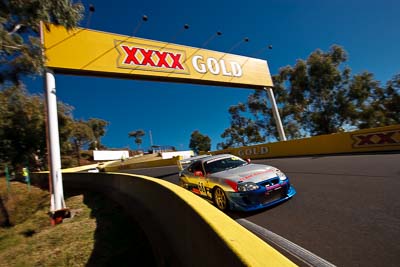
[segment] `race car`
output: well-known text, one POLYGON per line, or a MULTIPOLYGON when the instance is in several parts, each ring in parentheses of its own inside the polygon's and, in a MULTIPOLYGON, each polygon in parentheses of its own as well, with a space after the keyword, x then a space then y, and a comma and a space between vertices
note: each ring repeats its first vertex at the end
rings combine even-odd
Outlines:
POLYGON ((250 160, 246 160, 230 154, 222 154, 220 155, 207 155, 191 160, 186 159, 185 163, 190 163, 185 166, 180 163, 181 169, 179 173, 179 184, 190 191, 207 199, 213 202, 217 208, 224 211, 228 209, 242 211, 252 211, 268 207, 284 201, 294 196, 297 192, 290 183, 289 178, 281 171, 273 166, 250 163, 250 160))

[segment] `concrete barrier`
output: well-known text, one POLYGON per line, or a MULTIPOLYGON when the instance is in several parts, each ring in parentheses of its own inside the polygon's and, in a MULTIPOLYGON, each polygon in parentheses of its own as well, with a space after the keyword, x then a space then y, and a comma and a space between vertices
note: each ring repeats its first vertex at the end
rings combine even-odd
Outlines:
POLYGON ((173 157, 175 158, 167 159, 161 159, 149 161, 142 162, 126 163, 122 161, 118 163, 114 163, 109 165, 107 165, 102 169, 107 172, 113 172, 124 169, 134 169, 145 168, 158 167, 176 165, 177 163, 178 157, 173 157))
POLYGON ((214 154, 230 153, 245 158, 258 159, 265 158, 294 156, 351 153, 381 152, 384 151, 400 151, 400 125, 393 125, 384 127, 360 130, 352 132, 348 132, 317 136, 313 137, 265 144, 242 147, 210 152, 214 154))
MULTIPOLYGON (((159 266, 292 266, 296 266, 274 249, 203 199, 180 187, 159 179, 136 175, 112 173, 64 173, 63 176, 65 189, 78 188, 100 191, 119 203, 125 208, 126 212, 138 221, 152 244, 154 254, 159 266)), ((47 174, 36 174, 34 178, 36 182, 48 182, 47 174)))

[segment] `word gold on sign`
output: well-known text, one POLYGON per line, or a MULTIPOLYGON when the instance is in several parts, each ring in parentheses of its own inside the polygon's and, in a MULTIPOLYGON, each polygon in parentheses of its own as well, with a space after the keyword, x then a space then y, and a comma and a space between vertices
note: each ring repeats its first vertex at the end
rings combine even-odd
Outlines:
POLYGON ((197 55, 192 57, 192 64, 195 70, 200 73, 205 73, 209 72, 215 75, 217 75, 221 74, 225 76, 240 77, 244 74, 241 67, 239 63, 235 62, 229 62, 229 64, 228 64, 222 59, 218 60, 212 57, 207 57, 209 58, 205 59, 201 56, 197 55))
POLYGON ((238 155, 242 157, 247 156, 251 156, 267 154, 269 152, 269 148, 267 147, 252 147, 254 148, 249 148, 240 150, 238 151, 238 155))
POLYGON ((382 131, 384 132, 380 132, 361 134, 355 134, 350 137, 353 139, 353 147, 356 148, 372 147, 387 146, 400 145, 400 131, 382 131))

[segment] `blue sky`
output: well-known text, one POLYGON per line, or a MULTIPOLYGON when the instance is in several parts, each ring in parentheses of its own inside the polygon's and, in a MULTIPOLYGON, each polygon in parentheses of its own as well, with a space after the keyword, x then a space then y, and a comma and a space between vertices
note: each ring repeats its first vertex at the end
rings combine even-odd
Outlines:
MULTIPOLYGON (((376 79, 384 83, 400 71, 400 1, 394 0, 368 1, 356 0, 339 1, 309 0, 212 1, 150 0, 143 1, 121 0, 81 0, 88 12, 89 4, 93 4, 96 10, 93 14, 88 25, 87 16, 80 26, 102 31, 126 35, 132 35, 137 28, 136 36, 143 38, 175 43, 199 48, 217 31, 221 31, 222 35, 212 40, 203 48, 223 52, 227 52, 246 36, 250 42, 241 44, 229 53, 264 59, 268 61, 271 74, 277 74, 280 67, 295 64, 297 59, 306 59, 310 53, 319 48, 325 51, 334 44, 342 45, 349 55, 348 65, 355 74, 365 71, 373 72, 376 79), (148 21, 138 27, 143 15, 148 15, 148 21), (265 49, 260 53, 256 54, 270 43, 274 46, 272 50, 265 49), (182 31, 184 23, 191 25, 188 30, 182 31)), ((142 148, 150 146, 149 130, 153 133, 153 143, 157 145, 172 145, 181 150, 188 148, 191 133, 196 129, 211 138, 213 151, 221 140, 220 135, 230 124, 228 110, 231 105, 246 101, 247 97, 254 90, 234 88, 102 78, 56 75, 57 99, 74 107, 74 118, 79 119, 100 118, 110 122, 106 136, 102 138, 102 143, 111 148, 136 148, 134 140, 128 137, 128 132, 139 129, 146 130, 142 148)), ((43 92, 43 82, 41 77, 26 82, 29 92, 43 92)))

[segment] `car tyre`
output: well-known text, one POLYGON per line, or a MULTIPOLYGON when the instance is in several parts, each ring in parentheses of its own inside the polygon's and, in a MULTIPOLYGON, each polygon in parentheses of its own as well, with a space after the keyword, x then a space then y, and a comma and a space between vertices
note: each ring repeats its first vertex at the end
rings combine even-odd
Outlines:
POLYGON ((217 208, 223 211, 227 210, 228 208, 228 200, 225 193, 220 187, 216 187, 213 192, 213 201, 217 208))

